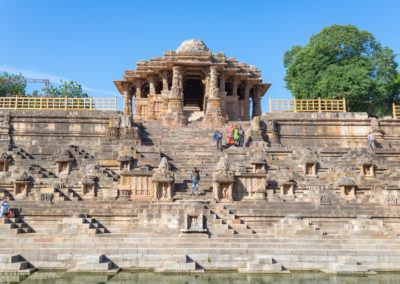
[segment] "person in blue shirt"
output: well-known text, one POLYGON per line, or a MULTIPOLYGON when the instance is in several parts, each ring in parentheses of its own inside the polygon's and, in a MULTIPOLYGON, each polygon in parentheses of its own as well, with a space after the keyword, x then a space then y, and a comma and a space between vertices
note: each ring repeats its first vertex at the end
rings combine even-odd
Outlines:
POLYGON ((214 139, 216 142, 217 149, 218 151, 222 151, 222 133, 221 133, 217 130, 214 134, 214 139))
POLYGON ((9 203, 6 198, 2 201, 0 211, 0 217, 1 219, 4 213, 8 213, 9 207, 9 203))
POLYGON ((199 173, 196 168, 195 166, 193 170, 191 173, 192 188, 191 195, 193 195, 194 189, 195 187, 196 189, 195 195, 197 196, 198 194, 198 190, 200 177, 199 173))

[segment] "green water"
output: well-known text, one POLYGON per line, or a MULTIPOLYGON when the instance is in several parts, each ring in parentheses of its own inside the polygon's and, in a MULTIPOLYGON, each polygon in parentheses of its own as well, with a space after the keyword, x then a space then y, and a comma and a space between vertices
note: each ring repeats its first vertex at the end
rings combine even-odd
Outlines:
POLYGON ((363 284, 400 283, 400 274, 387 273, 374 275, 362 276, 348 276, 330 275, 319 273, 300 273, 267 275, 262 275, 230 273, 222 273, 186 274, 159 274, 147 272, 140 272, 134 273, 124 272, 114 275, 92 274, 74 274, 59 272, 37 272, 29 276, 25 276, 14 274, 0 274, 0 283, 19 283, 48 284, 52 283, 61 284, 84 283, 135 283, 158 284, 166 283, 170 284, 177 283, 216 283, 220 284, 251 283, 297 284, 330 283, 350 284, 361 283, 363 284))

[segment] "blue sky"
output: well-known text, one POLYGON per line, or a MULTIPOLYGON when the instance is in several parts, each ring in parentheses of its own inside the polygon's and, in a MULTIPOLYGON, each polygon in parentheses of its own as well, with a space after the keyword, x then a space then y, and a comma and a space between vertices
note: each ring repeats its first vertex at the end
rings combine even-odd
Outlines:
MULTIPOLYGON (((262 102, 263 112, 268 110, 268 97, 277 98, 291 98, 291 94, 285 87, 283 61, 283 53, 296 44, 305 45, 312 34, 317 33, 324 27, 334 24, 352 24, 363 30, 371 32, 385 46, 391 47, 396 53, 400 53, 400 1, 379 0, 315 1, 215 1, 82 1, 0 0, 1 39, 0 44, 0 71, 19 72, 30 78, 47 78, 56 83, 61 78, 74 80, 83 85, 90 96, 97 97, 111 97, 119 95, 112 81, 122 79, 124 69, 135 69, 137 60, 161 57, 164 50, 175 50, 184 39, 202 39, 212 52, 224 52, 229 57, 236 57, 238 61, 254 65, 262 71, 263 81, 273 83, 262 102)), ((122 97, 119 97, 119 107, 122 108, 122 97)))

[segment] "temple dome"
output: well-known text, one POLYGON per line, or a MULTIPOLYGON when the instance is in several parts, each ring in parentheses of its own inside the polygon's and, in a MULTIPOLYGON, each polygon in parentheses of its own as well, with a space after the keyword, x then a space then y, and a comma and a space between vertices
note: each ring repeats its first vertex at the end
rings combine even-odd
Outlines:
POLYGON ((193 53, 205 52, 209 51, 209 50, 203 41, 195 39, 189 39, 191 40, 186 40, 176 49, 176 53, 178 54, 193 53))

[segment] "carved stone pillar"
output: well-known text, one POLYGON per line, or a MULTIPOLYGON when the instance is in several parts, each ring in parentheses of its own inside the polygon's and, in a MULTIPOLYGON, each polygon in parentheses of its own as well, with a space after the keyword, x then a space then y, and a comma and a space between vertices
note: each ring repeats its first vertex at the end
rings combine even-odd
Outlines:
POLYGON ((203 124, 208 127, 211 126, 211 127, 216 126, 220 126, 224 125, 225 121, 224 117, 222 116, 221 105, 221 99, 219 98, 218 79, 218 74, 216 66, 210 66, 210 76, 208 90, 208 96, 206 112, 204 117, 203 124))
POLYGON ((262 114, 261 105, 261 98, 260 94, 258 90, 256 90, 253 97, 253 112, 252 117, 259 116, 262 114))
POLYGON ((162 91, 168 91, 169 87, 168 89, 168 71, 166 70, 164 70, 160 72, 160 76, 162 80, 162 91))
POLYGON ((226 99, 225 82, 225 76, 221 74, 219 80, 219 96, 221 100, 221 109, 222 115, 223 117, 227 117, 226 108, 226 102, 225 97, 226 99))
POLYGON ((229 115, 229 119, 234 121, 239 120, 239 116, 240 110, 238 102, 238 97, 237 93, 238 85, 238 81, 236 77, 233 77, 232 86, 232 100, 236 103, 231 107, 229 115))
POLYGON ((245 121, 251 120, 250 119, 250 101, 249 97, 250 89, 251 85, 247 82, 245 83, 244 94, 244 98, 243 100, 239 100, 239 114, 240 120, 245 121))
POLYGON ((141 80, 136 80, 138 81, 135 81, 136 92, 135 93, 136 98, 141 98, 141 90, 142 84, 141 80))
POLYGON ((237 95, 238 81, 236 77, 233 77, 232 88, 232 95, 233 97, 237 97, 237 95))
POLYGON ((153 75, 148 75, 147 80, 148 78, 149 84, 149 94, 156 94, 155 85, 155 76, 153 75))
POLYGON ((133 95, 131 91, 131 86, 129 83, 125 83, 124 86, 124 99, 123 112, 124 114, 132 116, 132 97, 133 95))
POLYGON ((188 119, 184 116, 182 106, 183 98, 183 93, 182 74, 181 67, 177 66, 173 66, 173 80, 170 94, 168 98, 168 110, 166 114, 163 119, 163 124, 166 126, 171 126, 186 125, 188 119))

